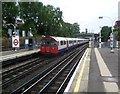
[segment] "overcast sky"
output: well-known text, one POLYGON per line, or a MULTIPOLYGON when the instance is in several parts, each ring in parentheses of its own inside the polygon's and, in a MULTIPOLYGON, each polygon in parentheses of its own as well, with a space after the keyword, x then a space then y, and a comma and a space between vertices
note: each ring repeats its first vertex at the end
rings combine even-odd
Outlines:
POLYGON ((120 0, 38 0, 41 2, 45 5, 49 4, 54 6, 55 7, 60 7, 60 8, 63 13, 63 20, 66 22, 72 23, 72 24, 76 22, 80 25, 80 30, 81 28, 80 32, 85 31, 85 28, 89 29, 88 30, 88 32, 92 32, 97 33, 100 31, 100 27, 107 25, 110 26, 114 25, 114 23, 117 19, 118 21, 118 3, 120 0), (99 16, 103 16, 103 19, 98 19, 99 16))

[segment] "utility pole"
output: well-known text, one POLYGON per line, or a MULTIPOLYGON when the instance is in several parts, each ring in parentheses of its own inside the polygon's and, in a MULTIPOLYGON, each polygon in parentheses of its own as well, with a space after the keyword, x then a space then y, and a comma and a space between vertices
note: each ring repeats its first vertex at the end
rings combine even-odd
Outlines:
POLYGON ((100 30, 99 37, 99 48, 101 48, 101 32, 100 30))
POLYGON ((113 47, 114 43, 113 45, 114 41, 113 31, 112 29, 112 33, 110 35, 110 41, 111 53, 114 53, 113 47))

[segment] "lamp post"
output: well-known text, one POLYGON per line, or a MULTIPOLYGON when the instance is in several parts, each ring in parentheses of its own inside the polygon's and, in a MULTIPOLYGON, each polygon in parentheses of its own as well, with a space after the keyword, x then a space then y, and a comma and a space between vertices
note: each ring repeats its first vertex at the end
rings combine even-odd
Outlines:
MULTIPOLYGON (((99 48, 101 48, 101 31, 100 29, 99 38, 99 48)), ((100 26, 100 28, 101 28, 101 27, 100 26)))
POLYGON ((114 42, 113 33, 113 22, 111 18, 106 16, 99 16, 99 19, 103 19, 103 17, 105 17, 109 19, 111 21, 112 25, 112 33, 110 35, 110 41, 111 53, 114 53, 113 46, 114 42))
POLYGON ((18 17, 15 19, 15 24, 10 23, 6 25, 12 25, 14 29, 13 33, 14 35, 12 37, 12 41, 13 41, 14 38, 14 42, 12 42, 12 43, 12 47, 16 49, 14 50, 17 51, 16 47, 19 47, 19 35, 17 35, 17 33, 16 28, 18 24, 24 24, 24 21, 18 17), (15 44, 15 42, 16 42, 16 43, 15 44))
MULTIPOLYGON (((99 38, 99 48, 101 48, 101 31, 100 29, 99 38)), ((104 17, 100 16, 99 19, 102 19, 104 17)), ((100 26, 100 28, 101 28, 101 27, 100 26)))
POLYGON ((10 23, 6 25, 12 25, 14 29, 14 30, 13 34, 14 32, 16 36, 16 26, 14 24, 10 23))
MULTIPOLYGON (((15 37, 16 35, 16 25, 15 25, 11 23, 7 24, 8 25, 12 25, 14 29, 13 33, 15 37)), ((15 47, 14 46, 14 50, 17 51, 15 47)), ((11 37, 11 40, 13 40, 13 37, 11 37)), ((12 42, 12 46, 13 48, 13 44, 12 42)), ((12 34, 12 36, 13 36, 13 35, 12 34)))

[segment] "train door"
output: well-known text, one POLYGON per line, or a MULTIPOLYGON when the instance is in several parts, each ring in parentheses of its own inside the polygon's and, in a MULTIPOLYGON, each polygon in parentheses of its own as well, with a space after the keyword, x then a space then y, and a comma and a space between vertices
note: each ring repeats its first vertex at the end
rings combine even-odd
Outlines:
POLYGON ((66 44, 67 46, 67 50, 69 45, 68 44, 68 40, 65 42, 67 42, 66 44))
POLYGON ((75 44, 73 39, 72 42, 72 47, 74 47, 74 43, 75 44))
POLYGON ((41 40, 40 52, 45 52, 45 47, 46 43, 45 40, 41 40))
POLYGON ((58 52, 58 42, 53 40, 51 42, 51 51, 50 49, 51 53, 57 54, 58 52))
POLYGON ((50 52, 50 41, 48 40, 42 40, 41 43, 40 51, 43 52, 48 52, 46 53, 50 52))
POLYGON ((48 52, 49 53, 51 49, 50 48, 50 41, 46 41, 45 52, 48 52))

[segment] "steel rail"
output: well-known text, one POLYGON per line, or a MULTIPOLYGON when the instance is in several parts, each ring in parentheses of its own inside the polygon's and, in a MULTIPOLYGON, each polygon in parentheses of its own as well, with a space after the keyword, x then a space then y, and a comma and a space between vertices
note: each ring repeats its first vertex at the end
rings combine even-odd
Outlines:
POLYGON ((72 75, 78 64, 83 54, 85 49, 84 48, 81 52, 79 57, 74 65, 68 74, 65 79, 57 90, 56 94, 58 94, 63 93, 65 88, 67 85, 67 84, 69 81, 72 75))
MULTIPOLYGON (((54 61, 55 63, 55 65, 50 66, 48 67, 44 70, 31 79, 22 85, 20 86, 12 92, 12 94, 21 93, 22 93, 26 90, 31 87, 31 84, 35 84, 33 83, 38 82, 36 81, 45 75, 43 74, 47 74, 48 72, 49 71, 53 69, 54 67, 58 65, 58 63, 60 62, 65 58, 68 57, 67 55, 65 56, 58 58, 54 61), (57 64, 56 62, 58 62, 57 64)), ((73 52, 72 50, 68 55, 72 54, 73 52)), ((76 49, 73 51, 78 51, 76 49)))
MULTIPOLYGON (((55 63, 55 64, 48 67, 40 73, 38 74, 34 77, 22 85, 17 88, 17 89, 12 92, 14 94, 18 93, 16 92, 21 92, 25 89, 29 87, 29 83, 31 85, 32 82, 33 84, 36 80, 37 79, 38 79, 43 76, 43 75, 49 71, 51 70, 49 69, 51 69, 57 65, 57 63, 55 63)), ((67 57, 68 56, 62 57, 59 56, 47 62, 54 62, 52 61, 56 62, 60 62, 62 59, 67 57)), ((44 63, 45 63, 45 62, 44 61, 44 63)))
MULTIPOLYGON (((38 81, 31 85, 30 87, 24 91, 22 94, 24 94, 24 93, 30 93, 31 90, 32 90, 32 88, 34 88, 34 86, 36 86, 41 81, 45 79, 45 77, 46 77, 50 75, 50 73, 51 73, 55 71, 55 69, 59 68, 59 70, 58 71, 62 68, 60 66, 63 65, 62 67, 65 66, 64 64, 65 64, 65 61, 69 60, 73 56, 73 57, 76 57, 74 56, 78 51, 77 49, 74 53, 72 53, 71 55, 64 59, 64 60, 62 60, 63 61, 53 68, 52 70, 48 72, 46 75, 43 76, 42 78, 39 79, 38 81), (59 68, 60 67, 60 68, 59 68)), ((45 85, 46 86, 50 84, 45 85)), ((71 60, 72 61, 72 60, 71 60)), ((67 66, 67 65, 66 65, 67 66)), ((55 73, 56 74, 56 73, 55 73)), ((54 78, 53 78, 54 79, 54 78)), ((50 80, 51 81, 51 80, 50 80)))
MULTIPOLYGON (((63 68, 61 68, 61 70, 37 94, 40 94, 49 91, 49 87, 51 87, 51 84, 54 83, 56 79, 58 79, 58 77, 61 77, 59 75, 61 75, 61 74, 63 75, 62 72, 64 72, 67 69, 67 67, 69 67, 71 65, 72 67, 74 64, 72 65, 73 60, 76 59, 76 57, 84 50, 82 49, 76 53, 75 54, 67 63, 63 68), (46 91, 46 90, 48 90, 46 91)), ((55 93, 55 90, 54 90, 55 93)), ((76 63, 75 63, 76 64, 76 63)), ((65 74, 66 75, 66 74, 65 74)))
POLYGON ((29 63, 25 64, 25 66, 23 65, 18 67, 18 69, 16 68, 12 70, 10 71, 12 72, 7 73, 9 74, 3 75, 2 80, 3 78, 2 82, 2 86, 3 88, 7 86, 6 85, 8 86, 9 85, 14 81, 18 79, 19 78, 23 77, 24 76, 28 73, 29 73, 35 69, 39 66, 40 66, 41 63, 39 63, 45 60, 44 58, 42 59, 38 59, 34 61, 30 61, 29 63), (36 62, 37 62, 37 63, 36 64, 36 62), (7 79, 9 80, 6 80, 7 79))

